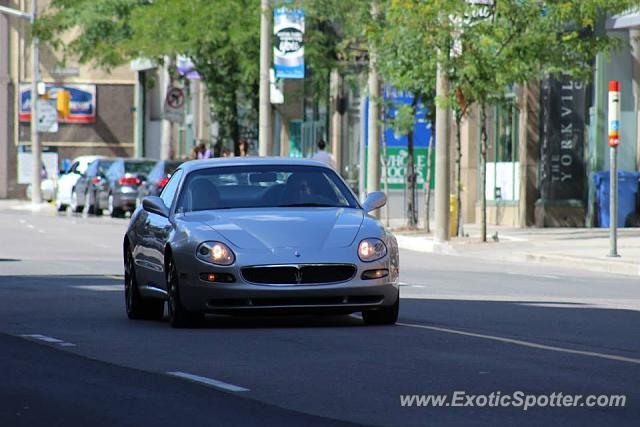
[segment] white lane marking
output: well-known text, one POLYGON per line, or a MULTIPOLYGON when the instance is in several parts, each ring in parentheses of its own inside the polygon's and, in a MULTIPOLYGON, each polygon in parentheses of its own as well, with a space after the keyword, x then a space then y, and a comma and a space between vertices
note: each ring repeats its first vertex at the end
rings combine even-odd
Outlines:
POLYGON ((64 347, 75 347, 75 344, 66 342, 62 340, 52 337, 44 335, 38 334, 21 334, 20 337, 39 341, 54 344, 64 347))
POLYGON ((19 223, 24 224, 26 223, 26 220, 22 219, 19 219, 19 223))
POLYGON ((554 275, 546 274, 532 274, 513 272, 506 272, 506 274, 516 276, 528 277, 537 278, 556 279, 556 280, 561 278, 559 277, 554 275))
POLYGON ((46 231, 42 229, 40 229, 36 230, 40 233, 45 234, 46 232, 46 231))
POLYGON ((520 340, 490 335, 467 332, 446 328, 414 324, 402 323, 397 323, 398 325, 403 326, 430 330, 447 333, 473 337, 517 345, 527 347, 557 352, 581 355, 605 359, 640 364, 640 359, 633 358, 609 354, 596 352, 578 350, 539 344, 531 342, 520 340))
POLYGON ((109 292, 118 291, 122 291, 124 288, 122 284, 118 284, 120 285, 76 285, 71 287, 78 289, 94 291, 109 292))
POLYGON ((177 371, 173 372, 168 372, 165 374, 172 376, 203 384, 214 388, 221 389, 226 391, 239 392, 243 392, 250 391, 249 389, 217 380, 183 372, 177 371))
POLYGON ((36 228, 35 227, 35 226, 31 224, 27 224, 27 228, 32 229, 36 228))
POLYGON ((407 283, 408 282, 399 282, 399 286, 407 287, 424 288, 425 286, 423 285, 407 283))

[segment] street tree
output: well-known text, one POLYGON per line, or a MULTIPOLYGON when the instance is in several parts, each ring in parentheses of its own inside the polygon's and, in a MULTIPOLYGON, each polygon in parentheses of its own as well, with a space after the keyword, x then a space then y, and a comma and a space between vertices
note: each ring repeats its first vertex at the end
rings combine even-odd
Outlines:
POLYGON ((452 59, 450 65, 456 69, 458 95, 463 103, 476 102, 480 110, 481 144, 481 191, 482 213, 481 240, 486 242, 486 168, 488 139, 487 132, 487 108, 493 105, 508 105, 511 101, 506 95, 508 90, 517 84, 524 84, 533 79, 539 79, 551 73, 565 73, 578 78, 588 79, 592 72, 592 60, 598 52, 605 51, 616 46, 616 39, 595 32, 596 23, 605 18, 608 13, 618 13, 638 3, 636 0, 568 0, 561 2, 542 2, 534 0, 468 2, 463 18, 458 17, 459 30, 456 36, 462 53, 452 59))
POLYGON ((108 69, 139 57, 155 59, 160 62, 181 54, 190 57, 206 87, 214 118, 219 124, 219 135, 221 140, 231 140, 237 145, 240 134, 240 110, 248 111, 250 123, 257 115, 258 98, 259 0, 238 0, 233 2, 222 0, 156 0, 152 2, 145 0, 53 0, 48 10, 39 21, 37 29, 41 38, 83 63, 90 62, 99 67, 108 69), (72 42, 63 43, 63 35, 72 34, 72 42))
POLYGON ((592 71, 591 63, 596 54, 614 47, 616 40, 595 31, 596 24, 610 13, 618 13, 638 4, 638 0, 568 0, 560 2, 545 2, 537 0, 432 0, 428 1, 408 0, 390 0, 386 16, 387 26, 382 31, 386 33, 379 60, 385 76, 396 84, 427 86, 424 76, 434 75, 435 64, 440 64, 449 78, 451 99, 436 101, 455 107, 458 126, 471 105, 476 104, 480 109, 481 139, 480 144, 481 162, 482 240, 486 242, 486 193, 487 111, 490 106, 511 104, 507 93, 515 84, 523 84, 551 73, 563 72, 578 78, 588 78, 592 71), (423 82, 403 81, 404 75, 411 75, 409 70, 415 70, 423 82), (388 71, 396 68, 404 68, 399 77, 388 71), (386 51, 389 67, 384 67, 386 51), (395 51, 402 51, 403 55, 395 55, 395 51))

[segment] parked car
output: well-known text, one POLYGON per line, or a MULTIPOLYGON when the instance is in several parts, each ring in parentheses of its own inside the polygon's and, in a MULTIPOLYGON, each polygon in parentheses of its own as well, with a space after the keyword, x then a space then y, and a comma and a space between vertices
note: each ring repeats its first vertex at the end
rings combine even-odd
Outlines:
POLYGON ((58 179, 55 200, 56 206, 58 211, 65 211, 71 203, 72 192, 78 180, 84 172, 85 173, 90 163, 95 160, 101 158, 105 158, 102 156, 80 156, 75 158, 69 168, 65 171, 61 171, 58 179))
POLYGON ((122 217, 126 211, 132 212, 135 210, 138 197, 138 193, 140 185, 147 180, 147 177, 155 165, 156 161, 148 159, 118 159, 110 165, 105 174, 106 180, 105 185, 99 186, 97 197, 97 210, 105 208, 112 217, 122 217))
POLYGON ((105 174, 107 170, 117 159, 99 158, 89 164, 85 173, 81 175, 72 189, 71 194, 70 206, 73 212, 81 212, 84 210, 90 214, 101 214, 101 210, 97 205, 97 195, 101 189, 107 185, 106 176, 105 174))
POLYGON ((346 313, 362 312, 365 324, 395 324, 399 308, 399 257, 397 241, 370 212, 386 204, 384 192, 371 192, 362 205, 335 170, 318 162, 298 159, 236 158, 191 161, 180 166, 171 177, 160 197, 148 196, 143 201, 142 208, 135 211, 123 240, 126 315, 131 318, 162 319, 167 300, 169 323, 175 327, 187 326, 204 317, 205 313, 234 314, 279 312, 286 313, 346 313))
POLYGON ((146 181, 139 186, 138 199, 139 204, 142 199, 147 196, 158 196, 166 184, 173 173, 182 162, 174 160, 160 160, 155 165, 149 174, 146 181))
MULTIPOLYGON (((55 185, 54 180, 46 178, 41 180, 41 195, 43 200, 47 202, 51 202, 54 198, 55 189, 55 185)), ((32 185, 28 184, 26 188, 26 195, 27 199, 32 199, 32 185)))

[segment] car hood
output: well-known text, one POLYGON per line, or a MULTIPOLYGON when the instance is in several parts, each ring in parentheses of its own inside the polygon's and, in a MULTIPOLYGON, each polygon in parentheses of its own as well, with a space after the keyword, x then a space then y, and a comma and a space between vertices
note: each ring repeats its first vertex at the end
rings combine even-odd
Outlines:
POLYGON ((295 208, 291 209, 275 208, 273 209, 236 209, 211 212, 207 219, 202 221, 219 233, 231 243, 241 248, 250 249, 304 248, 324 249, 350 246, 356 237, 364 218, 363 210, 346 208, 295 208))

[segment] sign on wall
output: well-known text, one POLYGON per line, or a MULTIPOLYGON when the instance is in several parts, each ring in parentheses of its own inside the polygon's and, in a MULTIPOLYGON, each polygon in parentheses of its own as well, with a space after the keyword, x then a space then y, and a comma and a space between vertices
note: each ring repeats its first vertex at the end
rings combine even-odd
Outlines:
MULTIPOLYGON (((84 124, 96 122, 96 86, 92 84, 70 84, 58 85, 46 83, 46 97, 50 100, 57 100, 57 93, 62 90, 69 92, 71 97, 70 104, 70 112, 69 116, 65 118, 59 117, 57 122, 62 123, 84 124)), ((29 83, 21 83, 19 89, 19 98, 20 102, 19 109, 19 118, 20 122, 29 122, 31 119, 31 88, 29 83)))
MULTIPOLYGON (((408 159, 408 141, 406 135, 396 135, 393 129, 389 127, 384 130, 380 151, 381 157, 380 165, 384 168, 383 143, 387 145, 388 169, 388 179, 389 189, 404 189, 406 182, 406 174, 408 159)), ((414 150, 414 165, 417 175, 416 183, 418 189, 423 189, 426 181, 428 148, 432 132, 431 126, 427 118, 427 108, 421 103, 417 105, 413 132, 414 150)), ((384 91, 385 113, 388 117, 394 117, 399 106, 403 104, 412 104, 412 94, 404 91, 399 91, 391 87, 385 87, 384 91)), ((431 188, 434 188, 434 175, 435 167, 432 161, 431 176, 431 188)), ((368 127, 365 125, 365 145, 368 144, 368 127)), ((368 100, 365 106, 365 121, 368 117, 368 100)), ((384 182, 384 170, 381 173, 381 189, 384 182)), ((432 150, 432 159, 436 151, 432 150)), ((367 159, 367 151, 364 155, 367 159)))
POLYGON ((284 8, 278 8, 274 10, 274 66, 277 79, 304 79, 305 74, 304 69, 304 32, 305 28, 304 17, 304 12, 300 9, 292 10, 284 8))

